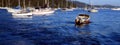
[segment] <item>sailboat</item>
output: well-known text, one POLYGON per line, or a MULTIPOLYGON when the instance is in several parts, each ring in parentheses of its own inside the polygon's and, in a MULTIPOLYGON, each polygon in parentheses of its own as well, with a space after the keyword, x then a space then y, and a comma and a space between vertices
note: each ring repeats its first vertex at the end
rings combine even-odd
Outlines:
POLYGON ((4 5, 3 2, 5 1, 1 0, 1 5, 0 9, 4 9, 4 5))
MULTIPOLYGON (((8 7, 7 10, 9 13, 13 13, 21 11, 21 9, 16 9, 10 8, 10 0, 8 0, 9 6, 8 5, 9 9, 8 7)), ((20 0, 18 0, 19 4, 18 6, 20 7, 20 0)))
MULTIPOLYGON (((24 7, 21 11, 12 13, 12 15, 21 16, 32 16, 32 13, 28 11, 27 10, 25 6, 25 0, 23 0, 24 5, 22 6, 24 7)), ((19 4, 20 4, 20 0, 19 0, 19 4)))
POLYGON ((93 6, 91 2, 91 0, 89 0, 90 4, 90 9, 88 9, 88 12, 98 12, 98 10, 93 8, 93 6))
POLYGON ((49 7, 49 1, 47 0, 45 0, 45 4, 43 8, 36 9, 32 12, 34 16, 35 15, 44 15, 51 14, 55 12, 55 10, 53 10, 53 9, 49 7))
MULTIPOLYGON (((6 5, 3 3, 8 3, 10 1, 8 0, 6 2, 3 0, 1 0, 1 3, 2 7, 0 7, 0 9, 5 9, 6 10, 10 8, 6 7, 4 6, 8 6, 8 4, 6 5)), ((10 4, 9 3, 9 5, 10 5, 10 4)))
POLYGON ((72 4, 69 5, 68 2, 72 0, 67 1, 69 0, 66 0, 66 8, 61 9, 64 11, 72 11, 76 8, 73 8, 73 1, 72 4))
POLYGON ((85 6, 83 9, 86 11, 88 11, 88 5, 86 3, 85 6))

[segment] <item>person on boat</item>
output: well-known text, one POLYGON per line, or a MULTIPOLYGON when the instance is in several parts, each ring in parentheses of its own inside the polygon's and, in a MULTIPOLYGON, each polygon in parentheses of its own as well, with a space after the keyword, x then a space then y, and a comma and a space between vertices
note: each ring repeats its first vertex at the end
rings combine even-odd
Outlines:
POLYGON ((75 24, 79 25, 82 24, 89 24, 90 23, 89 18, 90 20, 90 16, 86 14, 80 14, 76 17, 75 22, 75 24))

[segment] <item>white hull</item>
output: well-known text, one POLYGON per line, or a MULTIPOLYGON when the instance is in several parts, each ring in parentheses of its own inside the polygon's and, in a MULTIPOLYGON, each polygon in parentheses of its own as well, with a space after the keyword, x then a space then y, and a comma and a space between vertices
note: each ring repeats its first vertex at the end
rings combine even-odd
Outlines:
POLYGON ((32 16, 32 13, 12 13, 12 15, 23 16, 32 16))
POLYGON ((114 8, 111 10, 120 10, 120 8, 114 8))
POLYGON ((20 15, 22 16, 16 15, 12 15, 13 18, 22 18, 22 19, 24 18, 27 19, 25 18, 29 19, 27 18, 31 19, 32 17, 33 16, 28 16, 20 15))
POLYGON ((98 12, 98 10, 94 9, 90 9, 92 10, 88 10, 88 12, 98 12))
POLYGON ((73 11, 73 9, 66 9, 66 11, 73 11))
POLYGON ((0 9, 7 9, 4 7, 0 7, 0 9))
POLYGON ((64 8, 66 9, 62 11, 73 11, 75 9, 71 8, 72 9, 64 8))
POLYGON ((40 15, 51 14, 55 12, 55 10, 49 10, 43 9, 45 10, 39 10, 33 11, 33 15, 40 15))
POLYGON ((0 9, 6 9, 6 10, 10 8, 6 7, 1 7, 0 9))
POLYGON ((22 10, 18 9, 14 9, 10 8, 12 9, 8 9, 6 10, 10 13, 20 12, 22 10))

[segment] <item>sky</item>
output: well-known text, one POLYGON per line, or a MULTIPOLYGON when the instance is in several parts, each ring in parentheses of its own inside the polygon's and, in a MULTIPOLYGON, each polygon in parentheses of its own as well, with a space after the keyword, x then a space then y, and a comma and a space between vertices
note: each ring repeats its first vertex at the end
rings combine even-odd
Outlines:
MULTIPOLYGON (((106 5, 107 4, 116 6, 120 6, 120 0, 91 0, 92 4, 95 5, 106 5)), ((89 3, 89 0, 77 0, 81 2, 89 3)))

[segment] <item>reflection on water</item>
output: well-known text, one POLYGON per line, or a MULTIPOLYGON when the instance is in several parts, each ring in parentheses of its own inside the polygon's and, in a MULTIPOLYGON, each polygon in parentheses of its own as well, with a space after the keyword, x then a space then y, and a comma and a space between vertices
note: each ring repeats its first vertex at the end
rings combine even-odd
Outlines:
POLYGON ((81 28, 86 26, 90 24, 81 24, 77 25, 79 24, 75 24, 75 26, 81 28))
POLYGON ((90 20, 93 22, 89 24, 77 25, 75 25, 74 22, 75 19, 78 14, 87 13, 81 10, 74 10, 76 11, 65 12, 57 11, 53 14, 49 16, 31 16, 33 17, 25 16, 22 17, 18 16, 11 16, 11 14, 7 13, 7 15, 4 11, 5 14, 2 13, 0 17, 0 45, 49 45, 47 44, 52 45, 120 45, 120 27, 119 29, 120 25, 120 21, 118 20, 120 20, 119 16, 120 16, 118 11, 104 10, 100 10, 100 12, 96 13, 90 13, 88 14, 92 17, 91 18, 90 20))

